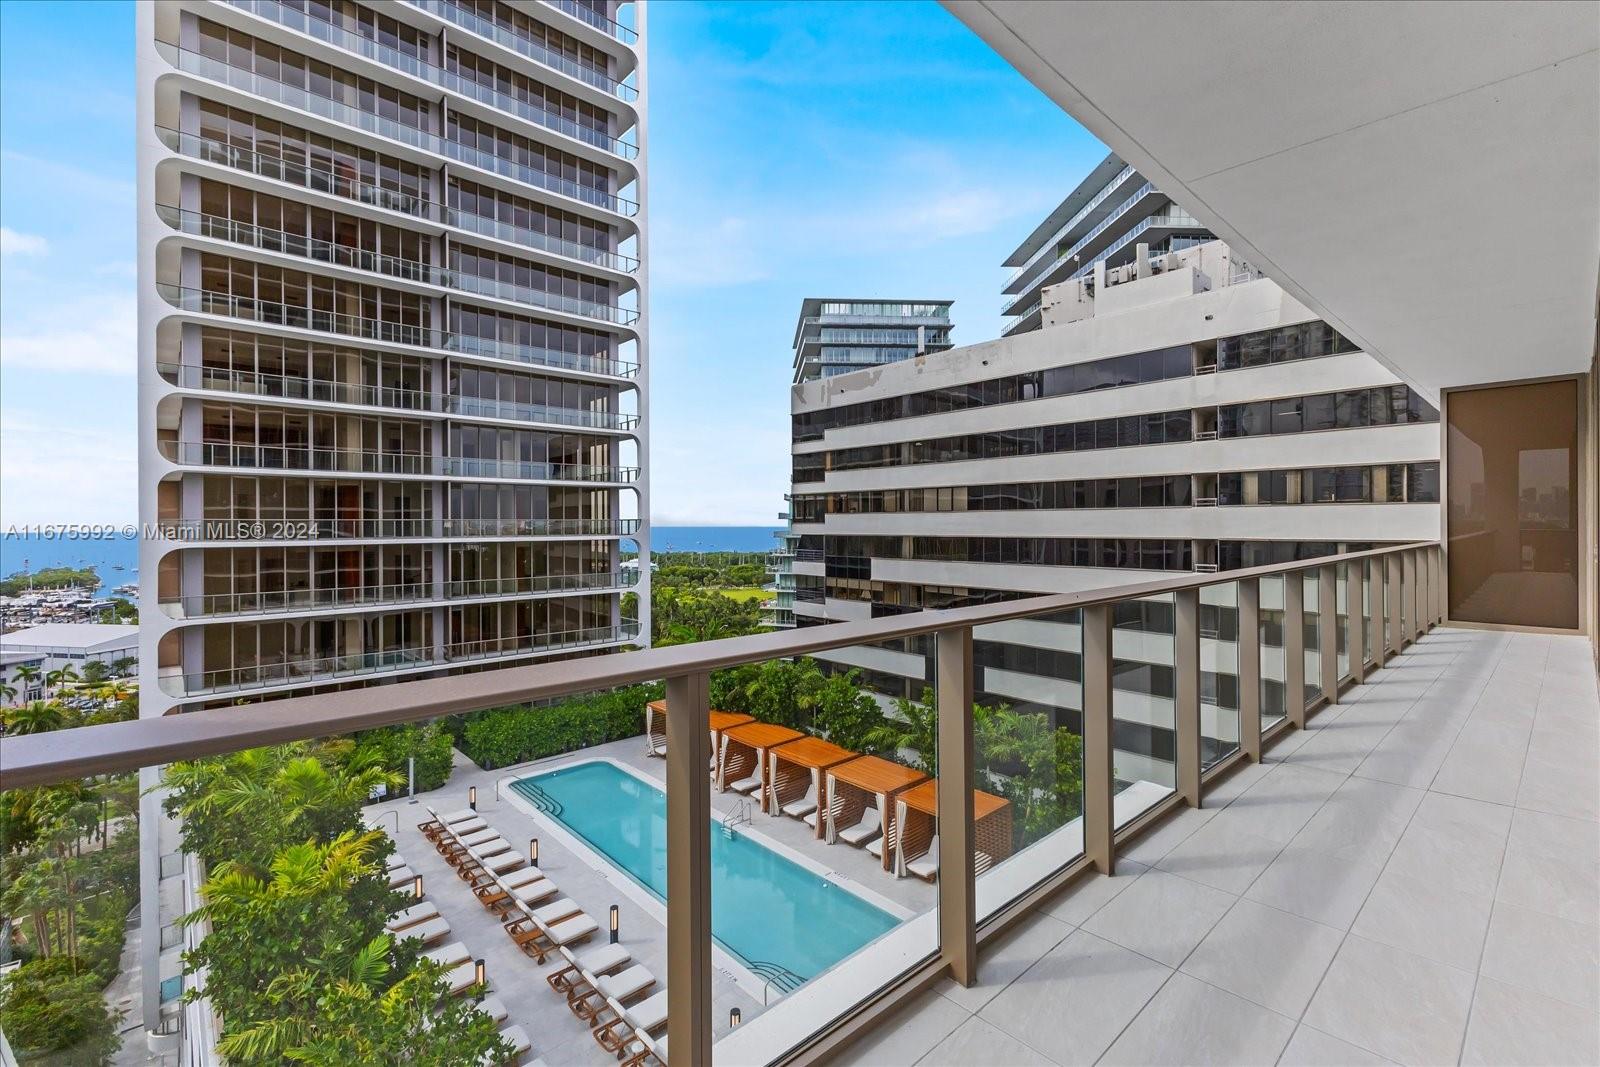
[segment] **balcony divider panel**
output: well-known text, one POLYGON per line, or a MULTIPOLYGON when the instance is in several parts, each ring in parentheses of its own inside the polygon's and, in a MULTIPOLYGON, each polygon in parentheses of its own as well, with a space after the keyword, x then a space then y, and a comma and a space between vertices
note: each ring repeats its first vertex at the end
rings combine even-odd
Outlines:
POLYGON ((1102 874, 1113 874, 1115 826, 1113 803, 1114 781, 1112 728, 1113 621, 1111 605, 1102 603, 1085 607, 1082 612, 1083 790, 1083 852, 1102 874))
POLYGON ((1175 593, 1174 614, 1174 663, 1176 755, 1176 775, 1177 791, 1187 806, 1197 808, 1201 806, 1203 765, 1200 711, 1200 688, 1199 589, 1185 589, 1175 593))
POLYGON ((937 875, 939 939, 941 954, 948 965, 952 979, 962 986, 971 986, 977 977, 974 804, 973 781, 974 745, 972 712, 974 696, 973 635, 971 626, 938 632, 935 645, 936 661, 937 753, 939 777, 946 785, 937 791, 938 829, 941 844, 937 875))

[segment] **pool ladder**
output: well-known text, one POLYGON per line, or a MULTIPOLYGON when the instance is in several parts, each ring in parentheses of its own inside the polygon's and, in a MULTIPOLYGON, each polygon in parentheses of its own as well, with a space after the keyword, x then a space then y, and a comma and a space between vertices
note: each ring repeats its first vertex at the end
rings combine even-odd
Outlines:
POLYGON ((733 809, 725 813, 721 820, 724 834, 729 837, 733 837, 734 827, 742 824, 750 824, 753 818, 751 801, 747 799, 739 799, 733 809))

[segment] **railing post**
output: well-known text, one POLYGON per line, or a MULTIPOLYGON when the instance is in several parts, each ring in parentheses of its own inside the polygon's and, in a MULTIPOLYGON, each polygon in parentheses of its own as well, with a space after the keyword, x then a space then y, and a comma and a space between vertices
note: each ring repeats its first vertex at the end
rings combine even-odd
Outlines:
POLYGON ((1401 573, 1402 565, 1398 553, 1390 553, 1384 557, 1386 570, 1385 603, 1387 618, 1386 635, 1387 647, 1391 654, 1398 654, 1402 648, 1401 595, 1401 573))
POLYGON ((1260 595, 1259 578, 1246 578, 1238 581, 1238 606, 1237 665, 1240 748, 1250 761, 1260 763, 1262 756, 1261 729, 1261 695, 1260 595))
POLYGON ((1349 656, 1353 682, 1358 685, 1364 681, 1365 672, 1367 560, 1363 560, 1347 563, 1347 584, 1346 588, 1349 656))
POLYGON ((1083 838, 1085 855, 1100 873, 1110 875, 1114 868, 1114 822, 1113 802, 1114 780, 1112 733, 1112 671, 1113 649, 1112 608, 1107 603, 1083 607, 1081 614, 1083 734, 1083 838))
POLYGON ((1432 616, 1436 624, 1443 624, 1446 610, 1446 575, 1444 549, 1442 545, 1437 545, 1432 548, 1430 559, 1433 569, 1434 581, 1432 587, 1433 593, 1432 616))
POLYGON ((1304 574, 1298 570, 1284 574, 1284 698, 1287 719, 1297 728, 1304 728, 1306 718, 1304 676, 1305 657, 1304 638, 1304 574))
POLYGON ((1375 668, 1382 668, 1387 661, 1386 628, 1387 611, 1386 600, 1386 564, 1383 557, 1372 557, 1365 561, 1369 593, 1371 604, 1373 661, 1375 668))
POLYGON ((1418 608, 1418 636, 1425 634, 1432 626, 1431 606, 1432 602, 1432 584, 1431 549, 1418 549, 1417 554, 1417 564, 1419 579, 1418 608))
POLYGON ((1416 639, 1416 552, 1407 548, 1400 556, 1400 648, 1404 648, 1416 639))
POLYGON ((711 1064, 712 960, 710 858, 710 793, 706 770, 710 756, 707 723, 709 707, 709 674, 702 672, 666 680, 667 890, 667 954, 668 1036, 675 1062, 701 1067, 711 1064))
POLYGON ((975 848, 972 769, 974 760, 972 716, 973 698, 973 640, 970 626, 936 633, 936 658, 937 748, 940 787, 936 800, 940 846, 937 889, 940 950, 954 981, 968 987, 976 980, 975 848))
POLYGON ((1337 652, 1338 632, 1336 565, 1326 564, 1319 568, 1319 633, 1320 687, 1322 696, 1329 706, 1338 703, 1338 681, 1339 677, 1337 652))
POLYGON ((1189 807, 1199 808, 1201 804, 1202 747, 1200 721, 1200 699, 1199 589, 1185 589, 1175 592, 1174 637, 1174 677, 1177 791, 1189 807))

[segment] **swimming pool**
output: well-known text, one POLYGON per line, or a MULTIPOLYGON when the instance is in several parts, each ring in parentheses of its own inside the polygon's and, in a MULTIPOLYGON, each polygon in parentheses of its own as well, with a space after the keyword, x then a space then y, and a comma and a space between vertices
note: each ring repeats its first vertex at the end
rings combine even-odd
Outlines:
MULTIPOLYGON (((713 818, 711 841, 712 928, 716 942, 763 978, 779 977, 779 987, 789 986, 784 973, 802 981, 810 979, 900 923, 898 919, 859 896, 737 831, 729 833, 713 818)), ((590 760, 513 782, 512 788, 664 902, 666 891, 666 798, 663 790, 605 760, 590 760)))

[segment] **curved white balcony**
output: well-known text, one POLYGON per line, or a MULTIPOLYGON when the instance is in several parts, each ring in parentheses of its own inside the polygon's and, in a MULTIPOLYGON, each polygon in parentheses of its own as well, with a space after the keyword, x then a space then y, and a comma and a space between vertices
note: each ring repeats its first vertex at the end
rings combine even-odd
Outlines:
POLYGON ((631 46, 637 43, 638 35, 635 31, 571 0, 544 0, 547 6, 554 8, 607 34, 623 44, 631 46))
POLYGON ((162 441, 161 454, 176 465, 251 470, 397 476, 451 477, 607 484, 631 483, 639 477, 638 467, 610 466, 453 457, 435 457, 431 454, 346 448, 181 441, 162 441))
POLYGON ((638 519, 523 519, 331 518, 267 519, 239 518, 165 520, 159 523, 153 539, 170 543, 173 549, 206 544, 265 543, 295 543, 309 548, 320 542, 412 540, 462 540, 633 537, 641 527, 638 519))
POLYGON ((604 484, 631 483, 638 479, 640 471, 639 467, 553 463, 486 458, 444 457, 441 462, 442 473, 447 476, 474 479, 480 478, 531 481, 572 481, 604 484))

